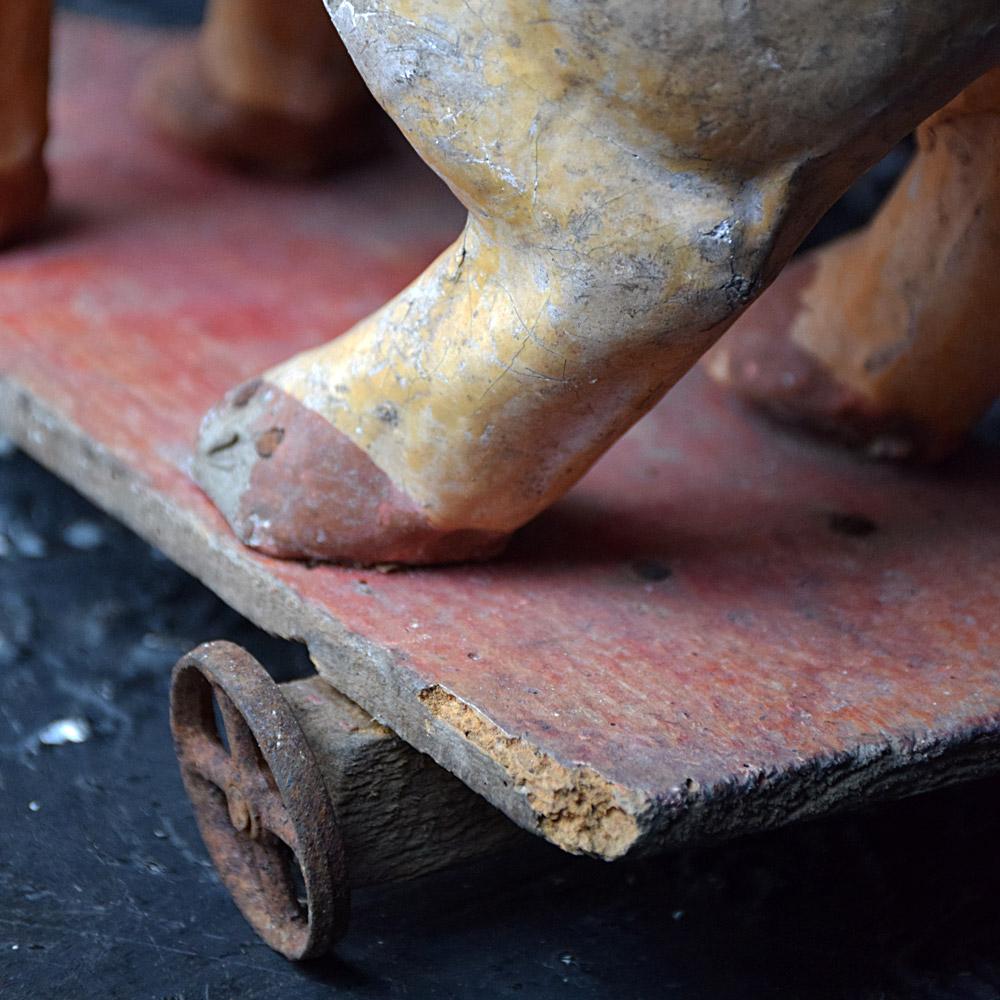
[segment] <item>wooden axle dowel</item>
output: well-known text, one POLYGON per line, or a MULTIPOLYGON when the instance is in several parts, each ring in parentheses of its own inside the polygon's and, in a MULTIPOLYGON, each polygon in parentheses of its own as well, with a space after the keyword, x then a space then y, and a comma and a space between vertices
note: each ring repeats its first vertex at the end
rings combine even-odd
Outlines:
POLYGON ((296 717, 315 756, 329 792, 345 848, 348 881, 351 887, 413 878, 467 859, 497 851, 529 836, 459 780, 422 753, 418 752, 319 677, 280 684, 281 691, 296 717))

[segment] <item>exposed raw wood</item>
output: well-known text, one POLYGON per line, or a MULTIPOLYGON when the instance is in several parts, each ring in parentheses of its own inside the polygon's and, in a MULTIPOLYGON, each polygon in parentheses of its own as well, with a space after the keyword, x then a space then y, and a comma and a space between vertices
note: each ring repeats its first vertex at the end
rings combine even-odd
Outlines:
POLYGON ((643 796, 612 782, 585 765, 566 766, 517 737, 503 732, 478 710, 436 685, 420 691, 419 699, 436 718, 457 730, 474 746, 488 754, 511 776, 537 817, 540 831, 551 841, 568 850, 596 855, 610 860, 622 856, 629 851, 642 832, 641 823, 652 804, 643 796))

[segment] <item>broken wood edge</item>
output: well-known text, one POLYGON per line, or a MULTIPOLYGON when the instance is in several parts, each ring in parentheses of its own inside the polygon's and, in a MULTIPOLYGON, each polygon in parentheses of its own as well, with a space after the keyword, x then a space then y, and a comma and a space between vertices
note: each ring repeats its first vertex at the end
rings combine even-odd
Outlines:
POLYGON ((619 786, 585 765, 565 766, 503 730, 471 706, 437 685, 422 690, 420 697, 442 721, 461 730, 466 739, 483 748, 518 779, 544 837, 567 851, 612 861, 629 853, 644 855, 698 841, 717 840, 774 829, 802 819, 816 818, 878 801, 912 796, 1000 772, 1000 713, 955 732, 914 737, 884 736, 841 752, 811 758, 794 767, 781 769, 744 764, 742 773, 703 788, 694 778, 681 778, 666 796, 656 797, 619 786))
POLYGON ((172 504, 117 457, 4 373, 0 375, 0 429, 36 460, 159 549, 243 615, 275 635, 305 643, 320 676, 377 719, 393 719, 395 732, 414 748, 425 753, 524 828, 545 837, 567 851, 612 860, 630 853, 649 853, 698 839, 718 839, 765 830, 899 794, 911 795, 1000 772, 1000 713, 987 717, 955 733, 928 733, 910 738, 883 736, 845 752, 814 758, 781 772, 746 763, 746 777, 735 775, 710 787, 700 787, 682 775, 666 795, 624 787, 585 765, 565 764, 525 744, 547 773, 552 763, 569 778, 560 795, 535 785, 532 773, 508 771, 522 761, 520 754, 493 756, 494 732, 504 741, 519 739, 452 694, 456 704, 441 713, 442 696, 422 693, 436 688, 398 670, 402 655, 363 639, 285 585, 273 580, 252 553, 242 551, 221 522, 213 533, 200 518, 172 504), (467 709, 482 723, 464 732, 461 724, 467 709), (572 814, 562 811, 567 798, 576 798, 572 814), (597 794, 580 787, 580 780, 593 783, 597 794), (607 833, 603 818, 609 817, 614 829, 607 833))
POLYGON ((466 740, 505 770, 533 812, 538 831, 547 839, 570 853, 581 853, 612 860, 627 854, 642 834, 642 819, 649 806, 647 797, 606 779, 594 769, 582 764, 568 766, 533 747, 518 736, 507 733, 474 707, 439 685, 431 685, 418 692, 418 698, 438 722, 462 733, 466 740))

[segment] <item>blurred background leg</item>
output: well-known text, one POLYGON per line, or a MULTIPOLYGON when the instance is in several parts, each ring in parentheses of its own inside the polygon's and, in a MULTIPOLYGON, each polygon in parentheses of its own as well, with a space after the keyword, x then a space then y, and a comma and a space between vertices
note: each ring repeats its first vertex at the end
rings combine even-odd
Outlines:
POLYGON ((51 0, 10 0, 0 5, 0 157, 0 245, 25 234, 38 220, 44 208, 48 184, 42 156, 48 125, 47 107, 51 18, 51 0))
POLYGON ((717 346, 708 365, 715 377, 778 416, 829 433, 878 457, 937 459, 956 448, 1000 392, 1000 283, 996 279, 996 262, 1000 257, 1000 69, 991 70, 919 127, 917 155, 867 229, 821 249, 780 282, 717 346))
POLYGON ((368 126, 379 115, 320 0, 209 0, 200 36, 171 50, 150 68, 140 88, 139 103, 144 114, 162 134, 193 152, 246 169, 293 177, 315 175, 364 154, 370 147, 368 126))

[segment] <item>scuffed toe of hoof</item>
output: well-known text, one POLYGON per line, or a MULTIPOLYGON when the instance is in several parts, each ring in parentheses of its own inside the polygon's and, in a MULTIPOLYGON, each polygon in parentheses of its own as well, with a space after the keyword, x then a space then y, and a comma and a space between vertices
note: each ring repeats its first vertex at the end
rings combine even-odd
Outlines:
POLYGON ((135 97, 140 115, 166 139, 195 155, 245 171, 290 179, 314 177, 372 154, 377 142, 364 120, 370 117, 371 102, 349 96, 327 120, 312 121, 253 108, 227 100, 215 89, 202 68, 195 43, 187 41, 167 50, 144 71, 135 97))
POLYGON ((38 156, 22 164, 0 170, 0 247, 7 245, 29 234, 38 224, 43 216, 48 192, 48 176, 42 158, 38 156))
POLYGON ((808 260, 792 265, 768 292, 742 316, 705 358, 705 366, 710 376, 774 419, 863 453, 873 459, 903 461, 933 461, 952 450, 956 442, 943 441, 902 414, 881 406, 839 380, 819 360, 792 341, 791 330, 802 307, 801 292, 808 286, 813 269, 808 260))
POLYGON ((366 453, 325 419, 267 381, 257 379, 234 390, 203 419, 195 459, 195 478, 227 519, 237 536, 250 547, 277 557, 369 565, 387 563, 422 565, 486 559, 500 552, 508 535, 468 529, 448 530, 433 525, 419 507, 374 464, 366 453))

